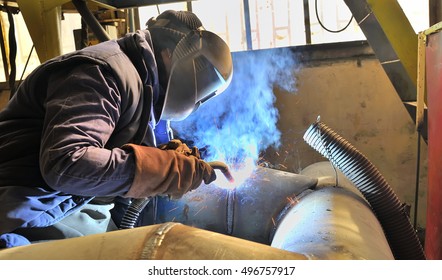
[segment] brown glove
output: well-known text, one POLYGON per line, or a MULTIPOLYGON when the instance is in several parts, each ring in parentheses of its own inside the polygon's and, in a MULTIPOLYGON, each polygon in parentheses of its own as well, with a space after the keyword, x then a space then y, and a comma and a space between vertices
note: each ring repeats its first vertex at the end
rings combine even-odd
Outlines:
POLYGON ((181 140, 177 139, 173 139, 168 142, 169 143, 163 144, 161 144, 157 147, 163 150, 174 150, 174 151, 188 156, 191 155, 196 157, 199 159, 201 158, 200 155, 199 151, 197 147, 192 147, 192 149, 190 149, 187 145, 187 144, 181 142, 181 140))
POLYGON ((167 194, 173 197, 179 197, 191 190, 198 188, 202 183, 209 184, 217 178, 214 169, 204 161, 194 156, 179 153, 174 150, 164 150, 153 147, 149 147, 132 144, 127 144, 121 148, 134 151, 136 162, 136 167, 135 176, 131 187, 126 195, 127 197, 138 198, 153 196, 160 194, 167 194))

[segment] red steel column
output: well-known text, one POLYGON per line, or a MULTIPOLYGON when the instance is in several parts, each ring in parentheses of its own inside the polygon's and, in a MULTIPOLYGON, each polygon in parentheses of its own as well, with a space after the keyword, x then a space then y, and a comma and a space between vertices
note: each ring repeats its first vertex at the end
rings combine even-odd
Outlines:
POLYGON ((428 44, 426 50, 426 68, 427 90, 428 122, 428 187, 427 210, 426 227, 425 248, 425 252, 427 259, 442 259, 442 37, 441 32, 429 34, 427 40, 428 44))

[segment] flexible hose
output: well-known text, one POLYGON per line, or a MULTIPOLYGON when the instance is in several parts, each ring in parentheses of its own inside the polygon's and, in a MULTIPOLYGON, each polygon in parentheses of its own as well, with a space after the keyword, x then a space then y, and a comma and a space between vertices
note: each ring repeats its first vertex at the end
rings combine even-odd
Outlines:
POLYGON ((120 229, 127 229, 134 228, 135 225, 142 210, 146 207, 150 200, 150 198, 141 198, 137 199, 134 199, 127 210, 126 211, 121 221, 120 225, 120 229))
POLYGON ((424 251, 415 231, 411 224, 407 215, 399 200, 392 189, 374 165, 348 142, 321 122, 317 121, 308 128, 304 135, 304 140, 313 148, 329 160, 335 166, 356 186, 366 199, 371 206, 373 211, 381 224, 392 251, 396 259, 409 260, 425 259, 424 251))

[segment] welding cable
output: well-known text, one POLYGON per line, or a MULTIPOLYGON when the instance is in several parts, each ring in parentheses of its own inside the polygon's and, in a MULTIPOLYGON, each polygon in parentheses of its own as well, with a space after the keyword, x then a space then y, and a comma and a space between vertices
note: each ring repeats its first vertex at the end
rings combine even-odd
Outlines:
POLYGON ((327 31, 331 33, 339 33, 347 29, 352 21, 354 17, 353 14, 350 18, 350 19, 346 25, 342 28, 338 30, 333 30, 329 29, 321 22, 318 11, 318 7, 317 0, 315 0, 315 11, 316 17, 320 26, 327 31))
POLYGON ((349 143, 344 139, 321 122, 316 121, 306 131, 303 138, 311 147, 330 160, 356 187, 362 194, 370 205, 374 213, 380 222, 392 251, 396 259, 405 260, 412 260, 425 259, 424 251, 416 233, 408 217, 404 208, 392 189, 384 178, 372 163, 349 143))

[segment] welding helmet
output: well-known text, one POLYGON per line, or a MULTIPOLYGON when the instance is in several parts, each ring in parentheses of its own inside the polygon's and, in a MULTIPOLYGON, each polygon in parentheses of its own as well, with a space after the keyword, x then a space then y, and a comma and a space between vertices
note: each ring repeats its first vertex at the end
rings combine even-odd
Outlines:
POLYGON ((226 43, 217 35, 204 29, 198 20, 192 20, 193 28, 186 28, 174 26, 176 33, 183 34, 172 53, 170 73, 168 80, 162 109, 160 118, 164 120, 178 121, 186 118, 202 104, 208 100, 224 91, 228 86, 231 80, 233 71, 232 60, 230 50, 226 43))

